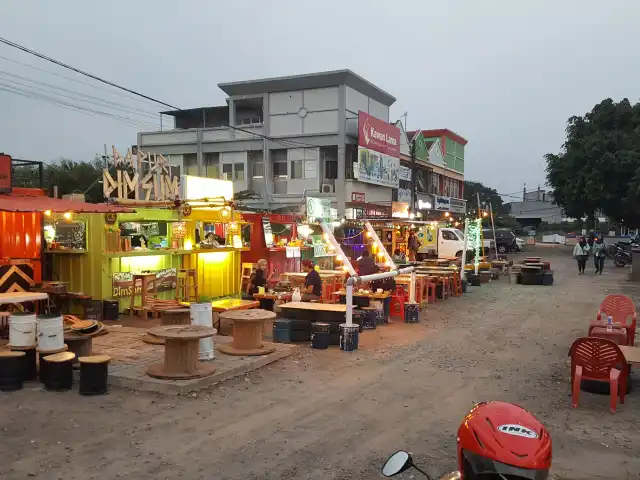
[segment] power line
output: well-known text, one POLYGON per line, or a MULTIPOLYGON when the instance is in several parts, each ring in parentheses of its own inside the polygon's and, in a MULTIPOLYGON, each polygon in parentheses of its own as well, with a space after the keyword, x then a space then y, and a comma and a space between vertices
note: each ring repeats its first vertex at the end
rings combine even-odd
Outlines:
POLYGON ((0 37, 0 43, 3 43, 9 46, 20 50, 52 63, 103 83, 138 96, 146 99, 166 106, 173 109, 180 110, 174 106, 138 92, 101 78, 95 75, 89 73, 57 60, 23 46, 0 37))

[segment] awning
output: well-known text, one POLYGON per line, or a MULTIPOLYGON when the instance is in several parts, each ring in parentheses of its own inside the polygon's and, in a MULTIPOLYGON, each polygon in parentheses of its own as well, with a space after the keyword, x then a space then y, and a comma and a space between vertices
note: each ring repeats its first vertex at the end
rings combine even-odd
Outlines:
POLYGON ((56 212, 89 213, 121 213, 134 212, 135 210, 128 208, 106 204, 95 204, 79 201, 59 199, 43 196, 17 195, 0 195, 0 211, 15 212, 43 212, 47 211, 56 212))

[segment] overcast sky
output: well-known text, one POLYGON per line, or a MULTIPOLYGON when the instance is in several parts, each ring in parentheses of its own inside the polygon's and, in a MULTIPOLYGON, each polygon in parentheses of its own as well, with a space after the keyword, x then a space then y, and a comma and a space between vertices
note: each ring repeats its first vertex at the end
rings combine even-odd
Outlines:
MULTIPOLYGON (((640 1, 562 0, 355 1, 245 0, 239 2, 206 0, 173 2, 142 0, 35 2, 0 0, 0 36, 112 81, 182 108, 222 104, 226 96, 215 86, 221 82, 349 68, 398 98, 391 110, 392 121, 408 110, 408 128, 449 128, 467 139, 465 179, 480 181, 505 193, 520 191, 525 181, 530 189, 545 183, 543 154, 558 151, 564 139, 565 120, 573 114, 583 114, 603 98, 640 98, 640 1)), ((153 128, 163 107, 54 76, 6 59, 20 62, 84 82, 92 81, 0 43, 0 109, 0 150, 19 158, 47 161, 61 157, 85 161, 112 143, 123 150, 136 142, 136 132, 153 128), (73 91, 57 90, 60 95, 84 94, 114 103, 84 106, 135 119, 136 126, 121 125, 113 119, 73 111, 33 98, 33 91, 51 99, 51 85, 73 91), (31 99, 3 91, 8 88, 24 90, 30 84, 31 99)))

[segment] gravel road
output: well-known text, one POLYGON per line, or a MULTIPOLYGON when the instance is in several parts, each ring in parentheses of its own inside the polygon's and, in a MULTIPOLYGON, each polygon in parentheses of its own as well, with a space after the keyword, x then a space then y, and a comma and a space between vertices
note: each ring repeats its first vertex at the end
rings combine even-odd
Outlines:
POLYGON ((583 393, 578 410, 570 409, 568 350, 574 338, 586 334, 587 324, 605 293, 624 292, 637 298, 640 289, 626 281, 625 272, 607 263, 603 277, 579 276, 568 247, 537 247, 533 251, 551 261, 556 274, 554 287, 510 285, 506 278, 477 288, 464 297, 436 303, 422 315, 422 324, 383 332, 355 353, 301 349, 301 354, 254 373, 195 394, 172 397, 117 390, 105 397, 85 398, 74 392, 52 394, 34 386, 0 397, 0 478, 85 479, 376 479, 385 456, 402 447, 414 453, 414 460, 435 475, 455 468, 456 429, 465 413, 478 401, 501 400, 519 403, 537 415, 550 430, 554 448, 553 473, 560 479, 613 479, 638 478, 640 455, 638 436, 639 389, 631 393, 616 415, 609 414, 607 396, 583 393))

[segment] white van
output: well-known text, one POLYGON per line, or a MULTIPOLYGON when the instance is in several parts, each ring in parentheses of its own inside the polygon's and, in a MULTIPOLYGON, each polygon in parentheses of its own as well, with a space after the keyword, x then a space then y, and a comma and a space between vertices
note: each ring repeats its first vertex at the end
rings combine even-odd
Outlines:
MULTIPOLYGON (((422 257, 431 256, 436 256, 443 259, 448 258, 461 257, 464 250, 465 241, 463 232, 456 228, 429 226, 419 230, 417 235, 422 245, 417 254, 422 257)), ((493 244, 491 240, 484 240, 483 245, 485 250, 493 248, 493 244)))

